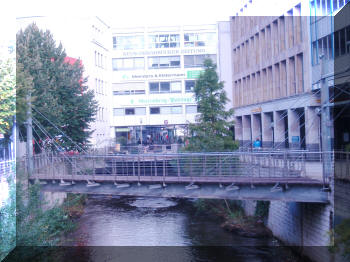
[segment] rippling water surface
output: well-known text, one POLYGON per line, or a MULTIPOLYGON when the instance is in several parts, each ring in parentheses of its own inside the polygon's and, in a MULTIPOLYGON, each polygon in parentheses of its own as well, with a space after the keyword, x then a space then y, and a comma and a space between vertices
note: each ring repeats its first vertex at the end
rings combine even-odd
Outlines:
POLYGON ((90 248, 81 250, 81 254, 77 251, 78 255, 88 259, 83 261, 152 261, 156 262, 171 261, 274 261, 280 261, 268 246, 272 246, 272 239, 260 239, 241 237, 225 231, 219 226, 220 222, 195 214, 195 210, 185 201, 161 198, 137 198, 110 196, 89 196, 84 214, 79 218, 77 229, 66 238, 65 245, 70 246, 84 246, 90 248))

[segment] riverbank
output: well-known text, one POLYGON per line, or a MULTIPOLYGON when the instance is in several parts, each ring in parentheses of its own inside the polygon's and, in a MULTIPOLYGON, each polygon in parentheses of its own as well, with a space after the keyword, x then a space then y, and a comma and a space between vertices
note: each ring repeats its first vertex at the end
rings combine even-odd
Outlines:
POLYGON ((197 215, 206 216, 210 219, 217 220, 218 226, 235 235, 251 238, 262 239, 274 238, 274 243, 273 247, 275 250, 277 256, 282 258, 286 262, 312 262, 307 258, 302 256, 292 247, 285 246, 280 240, 274 237, 270 229, 266 227, 264 221, 266 220, 268 211, 268 206, 264 205, 267 203, 259 203, 261 204, 258 208, 254 216, 246 216, 241 201, 231 201, 219 199, 198 199, 192 202, 194 208, 196 209, 197 215))
POLYGON ((262 217, 254 216, 246 216, 242 207, 239 201, 231 201, 215 199, 199 199, 194 202, 194 206, 197 210, 198 213, 202 213, 211 216, 217 217, 221 219, 221 227, 230 232, 243 236, 257 238, 263 238, 272 237, 272 233, 264 224, 262 217))

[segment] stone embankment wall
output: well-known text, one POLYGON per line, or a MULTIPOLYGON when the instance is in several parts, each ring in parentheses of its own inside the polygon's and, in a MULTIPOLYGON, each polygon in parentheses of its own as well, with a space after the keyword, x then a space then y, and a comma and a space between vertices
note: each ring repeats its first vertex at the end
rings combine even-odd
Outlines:
POLYGON ((46 210, 51 208, 55 206, 56 205, 62 205, 67 196, 67 193, 63 192, 41 192, 41 196, 44 203, 44 209, 46 210))
MULTIPOLYGON (((328 204, 302 203, 275 201, 271 201, 269 209, 269 213, 267 221, 267 226, 273 233, 275 237, 282 241, 285 245, 294 247, 300 252, 314 261, 321 262, 331 262, 329 261, 342 262, 346 259, 337 254, 335 255, 329 252, 328 246, 332 244, 330 234, 333 228, 342 221, 350 218, 350 202, 349 198, 350 188, 350 181, 342 180, 336 180, 334 183, 334 200, 328 204)), ((243 201, 242 205, 247 215, 254 215, 257 201, 243 201)))
POLYGON ((276 237, 282 241, 286 245, 296 247, 298 251, 315 261, 322 262, 327 262, 332 261, 332 254, 329 252, 327 247, 330 243, 330 231, 332 227, 333 212, 331 204, 322 204, 300 203, 291 202, 271 201, 268 220, 268 226, 276 237))

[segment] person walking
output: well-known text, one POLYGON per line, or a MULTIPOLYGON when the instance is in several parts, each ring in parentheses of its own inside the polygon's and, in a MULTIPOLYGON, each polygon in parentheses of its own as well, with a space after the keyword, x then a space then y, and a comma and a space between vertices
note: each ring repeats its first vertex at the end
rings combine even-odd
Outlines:
POLYGON ((254 141, 253 146, 255 149, 260 149, 261 147, 261 142, 259 138, 258 138, 254 141))

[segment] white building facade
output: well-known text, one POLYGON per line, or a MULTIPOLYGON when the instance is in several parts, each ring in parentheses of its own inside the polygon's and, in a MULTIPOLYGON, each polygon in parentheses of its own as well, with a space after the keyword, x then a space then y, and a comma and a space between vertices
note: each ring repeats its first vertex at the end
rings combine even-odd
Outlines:
POLYGON ((188 123, 193 123, 197 114, 197 107, 193 93, 195 81, 203 70, 203 62, 205 58, 210 58, 217 64, 218 40, 217 24, 212 25, 189 26, 149 27, 121 29, 112 29, 112 66, 111 83, 112 87, 111 110, 111 136, 118 141, 120 139, 129 144, 150 140, 155 143, 173 143, 185 134, 188 123))

